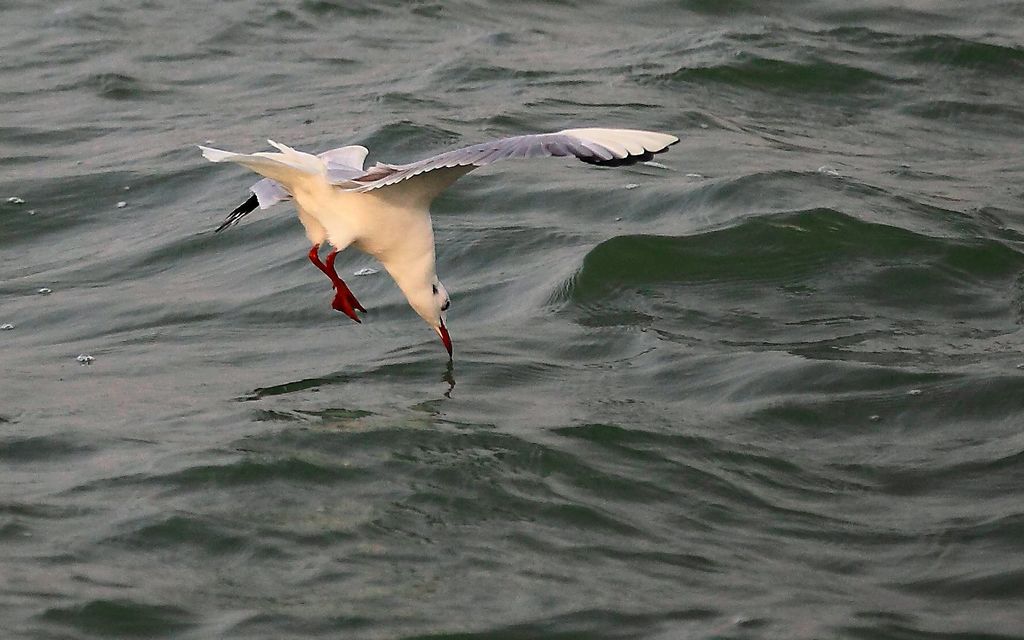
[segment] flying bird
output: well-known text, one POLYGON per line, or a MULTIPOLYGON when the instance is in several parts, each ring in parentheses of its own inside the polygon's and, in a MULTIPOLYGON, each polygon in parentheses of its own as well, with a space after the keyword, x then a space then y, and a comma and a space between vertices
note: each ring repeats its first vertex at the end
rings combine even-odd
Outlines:
POLYGON ((311 245, 307 258, 330 279, 336 292, 331 306, 359 323, 358 311, 366 311, 333 266, 338 252, 352 245, 377 259, 385 267, 418 315, 438 334, 451 359, 452 343, 445 319, 451 298, 436 274, 434 241, 429 205, 444 189, 474 169, 508 159, 573 156, 586 163, 601 166, 620 166, 646 161, 679 141, 677 137, 662 133, 627 129, 577 128, 551 133, 514 136, 453 150, 403 165, 379 163, 364 169, 367 148, 355 144, 313 155, 267 140, 278 151, 243 154, 199 146, 205 158, 213 162, 235 162, 265 177, 250 188, 251 196, 229 214, 216 232, 238 223, 247 213, 292 199, 311 245), (325 240, 333 247, 322 262, 319 252, 325 240))

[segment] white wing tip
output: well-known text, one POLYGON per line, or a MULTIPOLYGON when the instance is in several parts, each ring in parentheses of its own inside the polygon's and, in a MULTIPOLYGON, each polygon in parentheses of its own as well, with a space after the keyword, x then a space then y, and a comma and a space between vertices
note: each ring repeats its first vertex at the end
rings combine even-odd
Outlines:
POLYGON ((197 145, 206 159, 212 162, 222 162, 228 160, 237 154, 230 152, 200 145, 197 145))
POLYGON ((631 154, 636 153, 635 149, 638 144, 645 152, 658 153, 679 142, 679 138, 673 135, 658 132, 643 130, 599 128, 579 128, 560 131, 560 133, 605 145, 614 148, 619 147, 628 149, 631 154))

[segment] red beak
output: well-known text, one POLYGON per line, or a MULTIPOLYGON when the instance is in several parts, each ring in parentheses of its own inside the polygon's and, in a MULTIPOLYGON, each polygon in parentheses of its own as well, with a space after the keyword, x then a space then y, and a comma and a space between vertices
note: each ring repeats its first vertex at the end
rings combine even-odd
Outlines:
POLYGON ((445 347, 449 355, 450 359, 452 358, 452 344, 450 336, 448 331, 442 320, 438 328, 438 332, 445 347))

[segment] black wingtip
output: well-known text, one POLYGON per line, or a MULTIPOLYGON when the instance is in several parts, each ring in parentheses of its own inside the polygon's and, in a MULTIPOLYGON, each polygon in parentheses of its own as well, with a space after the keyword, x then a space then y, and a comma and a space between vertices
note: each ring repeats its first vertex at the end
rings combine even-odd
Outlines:
POLYGON ((653 151, 646 150, 642 153, 628 155, 623 158, 614 158, 606 160, 596 156, 578 156, 582 162, 598 166, 609 167, 615 167, 626 166, 649 161, 653 159, 655 155, 665 152, 670 147, 678 143, 680 139, 676 139, 660 149, 653 151))
POLYGON ((255 210, 259 204, 256 194, 252 194, 249 198, 230 213, 224 221, 215 231, 216 234, 237 223, 241 218, 255 210))
POLYGON ((611 167, 616 167, 632 165, 638 163, 652 160, 656 152, 645 151, 641 154, 629 155, 623 158, 614 158, 607 160, 603 160, 597 157, 592 156, 590 157, 580 158, 584 163, 591 164, 598 166, 611 167))

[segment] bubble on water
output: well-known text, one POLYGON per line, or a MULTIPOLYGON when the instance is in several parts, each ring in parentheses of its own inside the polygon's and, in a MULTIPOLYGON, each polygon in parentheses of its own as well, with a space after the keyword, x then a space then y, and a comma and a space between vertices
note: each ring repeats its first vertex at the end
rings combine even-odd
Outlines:
POLYGON ((4 324, 0 324, 0 330, 13 330, 15 327, 15 325, 11 323, 2 323, 4 324))
POLYGON ((626 184, 624 188, 628 190, 637 189, 640 185, 636 183, 628 183, 630 184, 626 184))
POLYGON ((128 203, 125 201, 120 201, 116 203, 117 208, 124 208, 126 207, 128 203))
POLYGON ((35 215, 37 211, 35 209, 31 209, 27 211, 28 215, 33 216, 35 215))
POLYGON ((701 174, 697 173, 688 173, 684 175, 686 178, 695 179, 702 179, 705 177, 701 174))
POLYGON ((617 222, 619 222, 623 220, 623 218, 621 217, 616 217, 615 220, 617 222))
POLYGON ((817 170, 817 172, 831 176, 839 176, 840 172, 834 167, 830 165, 821 165, 817 170))
POLYGON ((915 396, 923 394, 921 389, 912 389, 907 392, 909 396, 910 395, 915 396))
POLYGON ((80 363, 84 365, 88 365, 94 362, 95 358, 88 354, 79 354, 76 359, 80 363))
POLYGON ((123 188, 124 191, 128 191, 132 188, 130 186, 126 185, 123 188))
POLYGON ((372 275, 378 273, 377 269, 366 267, 367 268, 362 268, 358 270, 353 273, 354 276, 367 276, 372 275))
POLYGON ((709 125, 705 123, 700 123, 699 126, 699 128, 704 129, 708 129, 709 127, 709 125))
POLYGON ((881 416, 877 414, 872 414, 874 415, 869 416, 869 420, 873 422, 877 422, 881 420, 881 416))
POLYGON ((25 200, 19 197, 15 196, 12 196, 7 198, 7 202, 11 204, 24 204, 25 200))
POLYGON ((38 289, 37 293, 45 295, 51 294, 53 290, 52 289, 47 287, 43 287, 43 288, 38 289))

